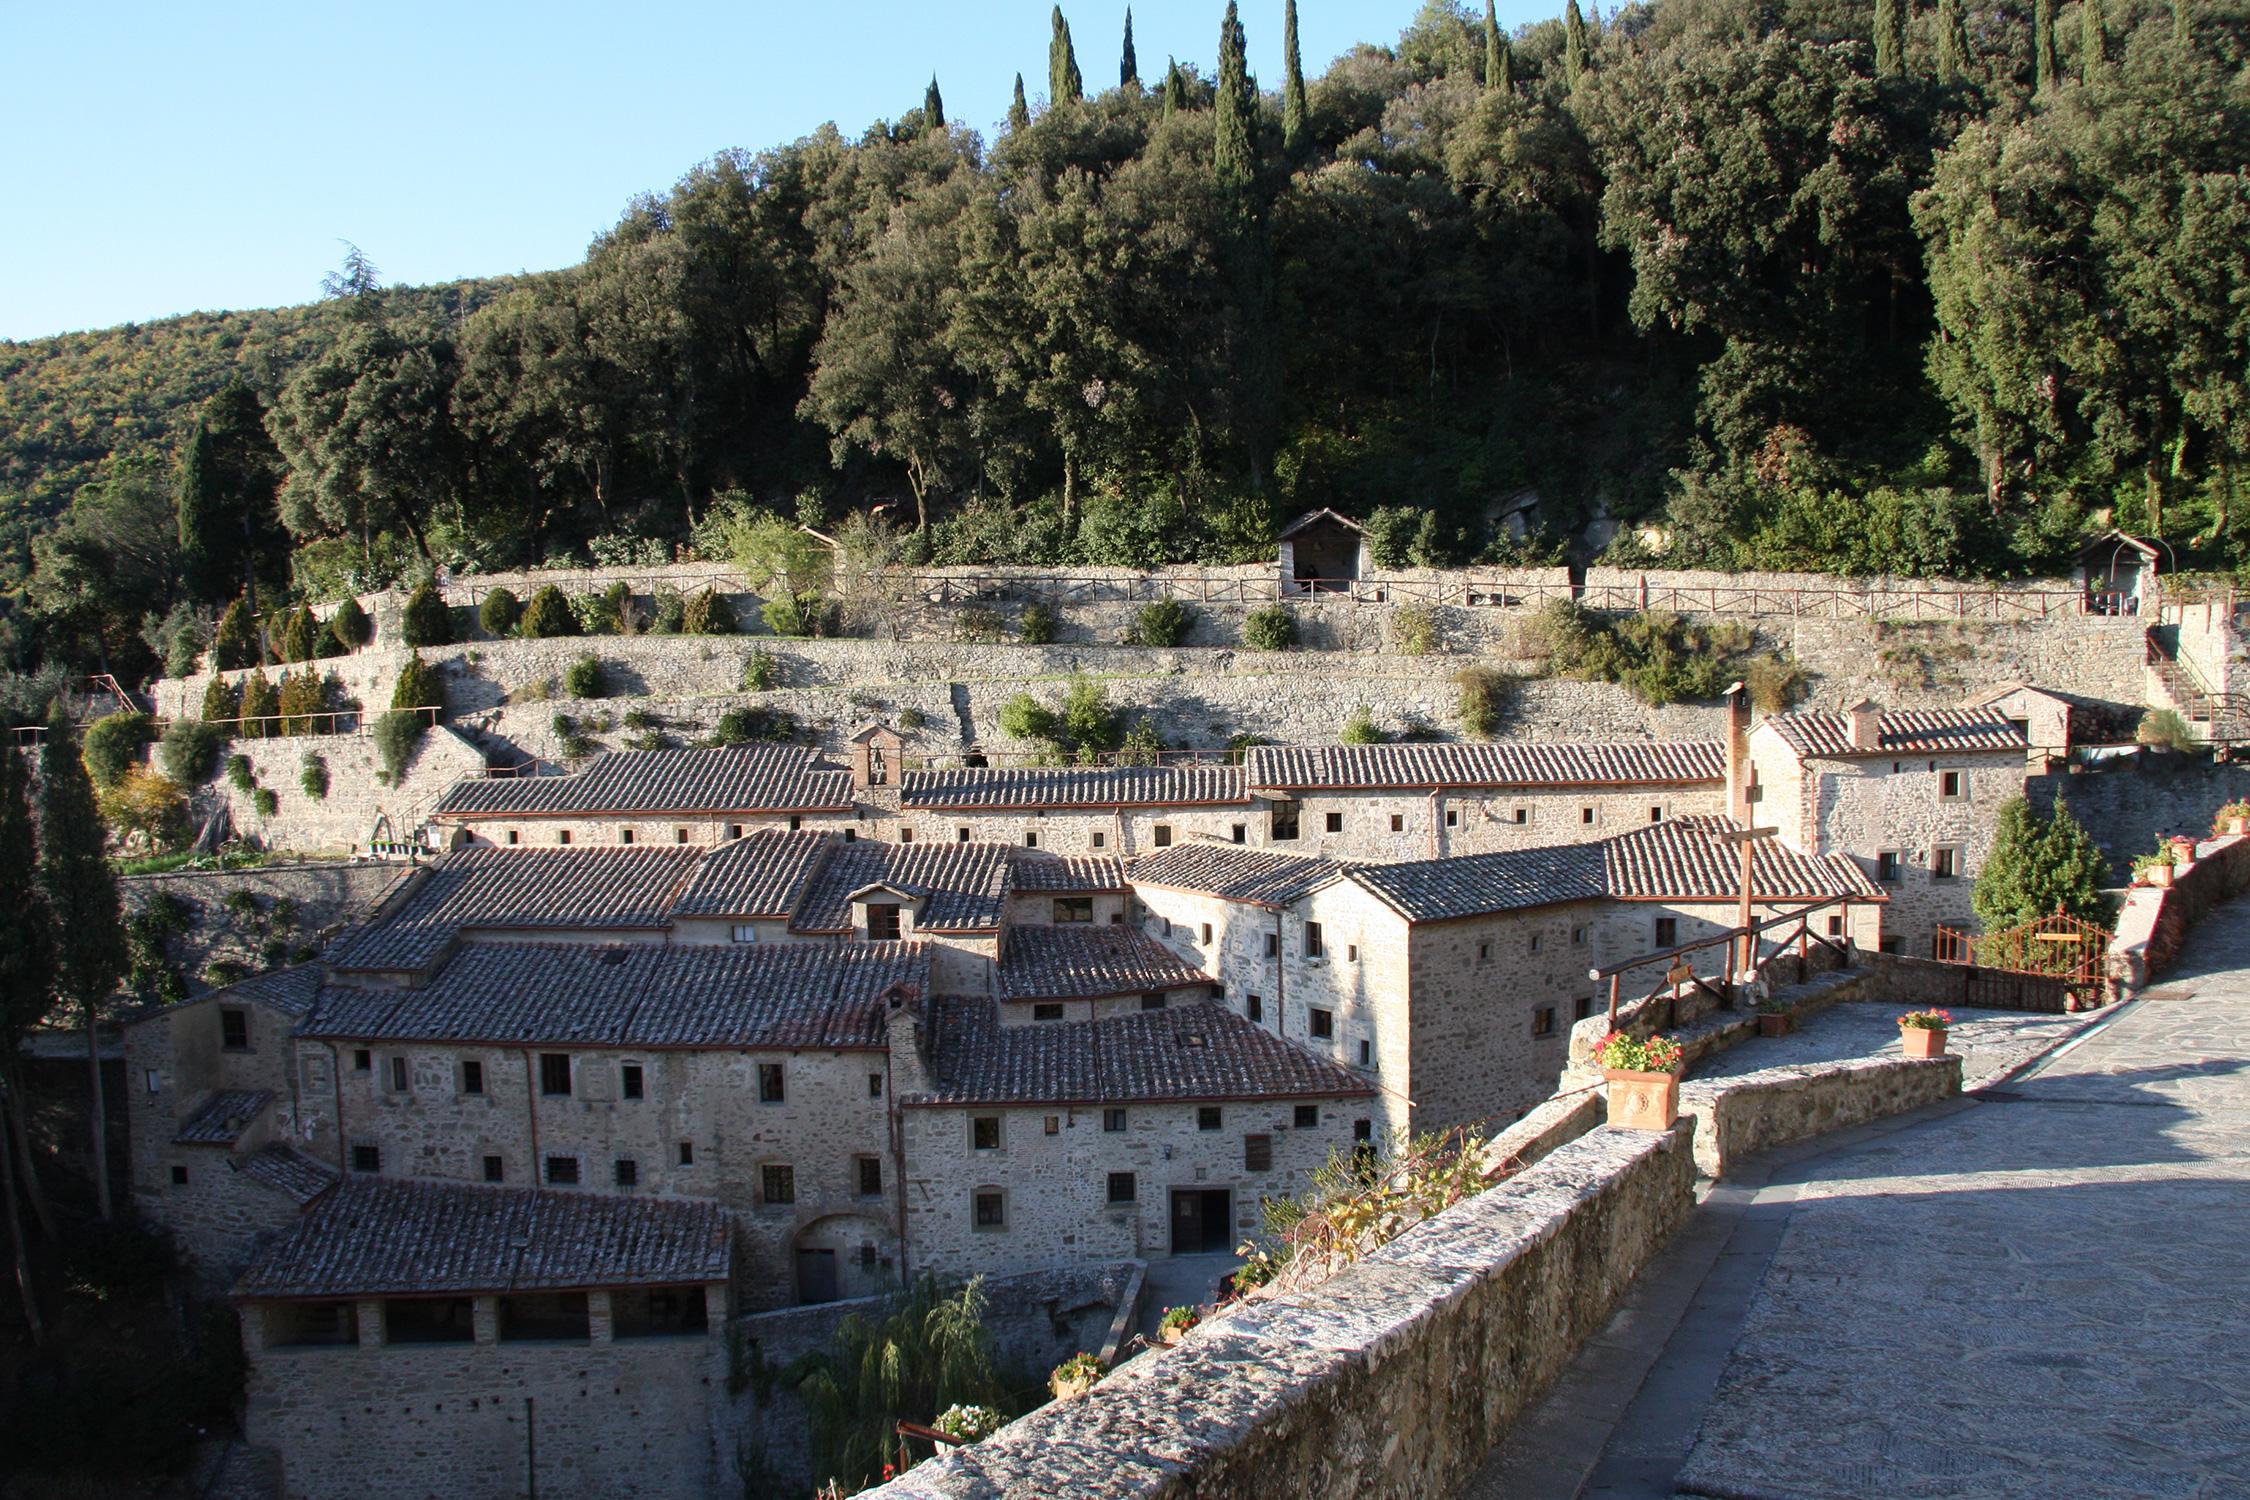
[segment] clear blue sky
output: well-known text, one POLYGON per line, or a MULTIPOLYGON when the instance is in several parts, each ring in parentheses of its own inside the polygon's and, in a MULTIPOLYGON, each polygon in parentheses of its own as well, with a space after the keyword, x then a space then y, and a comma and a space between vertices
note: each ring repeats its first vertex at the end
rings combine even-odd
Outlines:
MULTIPOLYGON (((390 283, 415 283, 572 265, 636 192, 661 189, 717 150, 785 143, 833 120, 848 134, 917 106, 934 68, 950 115, 991 134, 1019 69, 1033 98, 1045 93, 1049 0, 698 3, 682 0, 606 4, 475 0, 347 8, 330 0, 216 0, 204 5, 1 0, 0 193, 9 220, 0 238, 0 338, 23 338, 180 313, 311 301, 346 240, 357 243, 390 283)), ((1143 0, 1132 8, 1143 79, 1159 77, 1168 53, 1211 69, 1224 0, 1143 0)), ((1417 0, 1299 1, 1308 76, 1360 40, 1389 44, 1418 10, 1417 0)), ((1125 0, 1082 0, 1064 5, 1089 90, 1114 84, 1125 0)), ((1242 9, 1251 69, 1269 89, 1281 79, 1281 0, 1250 0, 1242 9)), ((1504 21, 1550 13, 1545 0, 1502 4, 1504 21)))

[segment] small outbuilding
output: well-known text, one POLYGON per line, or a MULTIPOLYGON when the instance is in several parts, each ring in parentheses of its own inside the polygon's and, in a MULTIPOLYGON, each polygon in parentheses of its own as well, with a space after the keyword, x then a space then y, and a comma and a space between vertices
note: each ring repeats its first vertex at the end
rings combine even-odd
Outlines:
POLYGON ((2137 616, 2144 612, 2144 596, 2152 600, 2156 592, 2154 583, 2163 563, 2164 549, 2157 543, 2112 529, 2088 543, 2077 555, 2072 580, 2083 589, 2088 614, 2137 616))
POLYGON ((1366 531, 1360 524, 1326 506, 1298 517, 1281 530, 1279 542, 1279 572, 1283 594, 1338 591, 1348 591, 1353 583, 1374 569, 1366 531))

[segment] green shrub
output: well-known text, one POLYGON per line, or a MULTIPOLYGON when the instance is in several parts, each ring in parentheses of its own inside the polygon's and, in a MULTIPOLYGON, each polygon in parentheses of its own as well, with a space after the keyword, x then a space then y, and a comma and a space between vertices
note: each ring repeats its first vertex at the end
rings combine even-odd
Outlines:
POLYGON ((903 733, 913 733, 923 728, 928 722, 927 717, 918 708, 908 707, 901 710, 897 717, 897 727, 903 733))
MULTIPOLYGON (((1613 620, 1566 600, 1555 600, 1542 610, 1535 627, 1548 655, 1548 670, 1555 675, 1620 684, 1651 706, 1716 698, 1738 677, 1746 678, 1759 658, 1753 654, 1755 636, 1751 626, 1741 622, 1698 624, 1670 612, 1650 611, 1613 620)), ((1801 689, 1792 679, 1794 663, 1778 657, 1767 657, 1773 663, 1762 680, 1768 691, 1786 696, 1801 689)))
POLYGON ((249 796, 256 788, 254 770, 248 757, 240 752, 228 755, 225 764, 225 774, 230 785, 239 793, 249 796))
POLYGON ((154 720, 148 715, 135 710, 110 714, 95 721, 85 732, 81 750, 82 760, 96 787, 105 789, 115 786, 138 761, 141 749, 155 737, 154 720))
POLYGON ((970 605, 955 611, 954 622, 956 639, 965 643, 987 644, 1001 642, 1005 633, 1005 623, 998 611, 984 605, 970 605))
POLYGON ((628 710, 622 716, 622 725, 629 730, 646 731, 662 727, 663 722, 659 716, 645 709, 636 707, 628 710))
POLYGON ((209 779, 216 766, 219 748, 224 738, 220 731, 206 723, 183 719, 174 721, 167 730, 159 746, 159 759, 165 774, 181 786, 194 787, 209 779))
POLYGON ((262 738, 279 735, 279 698, 260 668, 242 681, 237 738, 262 738))
POLYGON ((634 634, 635 621, 630 584, 623 580, 617 580, 601 596, 600 616, 610 633, 634 634))
POLYGON ((244 599, 236 599, 223 611, 215 631, 211 652, 213 670, 234 670, 257 665, 258 650, 255 626, 244 599))
POLYGON ((1195 613, 1187 604, 1174 598, 1151 602, 1141 607, 1124 639, 1124 644, 1160 648, 1177 646, 1185 639, 1193 623, 1195 613))
POLYGON ((562 757, 570 759, 582 758, 596 752, 601 746, 584 732, 569 714, 557 713, 552 718, 551 729, 557 740, 562 757))
POLYGON ((755 649, 745 664, 742 676, 742 685, 745 690, 763 692, 773 688, 779 684, 781 673, 776 659, 763 649, 755 649))
POLYGON ((687 600, 677 589, 665 584, 656 590, 651 599, 651 614, 650 633, 661 635, 682 634, 687 600))
POLYGON ((512 591, 501 586, 485 595, 479 604, 477 616, 480 627, 488 635, 496 638, 508 636, 516 630, 523 614, 523 604, 512 591))
POLYGON ((1277 603, 1250 611, 1245 617, 1242 630, 1242 643, 1252 649, 1263 651, 1286 651, 1297 644, 1297 627, 1294 613, 1284 605, 1277 603))
POLYGON ((522 613, 518 628, 524 638, 539 639, 572 636, 579 633, 578 622, 566 598, 556 586, 548 584, 536 591, 522 613))
POLYGON ((1027 692, 1018 692, 1002 706, 998 721, 1002 731, 1012 739, 1059 744, 1062 738, 1062 723, 1060 717, 1027 692))
POLYGON ((1054 642, 1057 626, 1057 616, 1053 607, 1043 602, 1035 601, 1024 606, 1019 614, 1017 627, 1019 640, 1026 645, 1045 645, 1054 642))
MULTIPOLYGON (((416 652, 402 667, 396 681, 389 706, 393 711, 438 710, 440 718, 446 702, 442 675, 416 652)), ((419 721, 426 721, 427 715, 415 715, 419 721)))
POLYGON ((450 645, 453 635, 451 614, 433 581, 425 581, 414 590, 401 614, 401 632, 405 643, 411 647, 450 645))
POLYGON ((1365 704, 1356 707, 1348 717, 1340 733, 1340 742, 1349 745, 1369 745, 1385 743, 1386 737, 1377 724, 1371 710, 1365 704))
POLYGON ((727 710, 704 741, 705 745, 715 747, 758 742, 789 743, 799 738, 799 726, 794 716, 782 710, 759 706, 747 706, 727 710))
POLYGON ((309 668, 293 674, 285 672, 278 687, 277 704, 281 716, 280 733, 291 736, 322 732, 327 728, 326 720, 316 717, 325 711, 326 697, 320 680, 309 668))
POLYGON ((283 616, 275 641, 276 654, 284 661, 293 663, 314 660, 317 653, 317 640, 326 628, 316 618, 307 604, 300 603, 298 607, 283 616))
POLYGON ((390 784, 397 785, 415 754, 427 727, 420 716, 411 712, 394 710, 383 715, 376 722, 373 736, 390 784))
POLYGON ((260 818, 269 819, 275 815, 278 809, 278 795, 270 789, 259 787, 252 795, 254 809, 260 818))
POLYGON ((201 718, 208 723, 232 722, 239 714, 241 695, 239 689, 223 677, 213 676, 208 682, 202 699, 201 718))
POLYGON ((2199 749, 2199 742, 2188 720, 2174 709, 2154 708, 2144 712, 2136 731, 2136 741, 2141 745, 2156 749, 2183 752, 2199 749))
POLYGON ((327 624, 329 636, 348 653, 367 644, 373 637, 373 623, 355 597, 346 596, 331 616, 327 624))
POLYGON ((1459 713, 1463 735, 1477 739, 1490 739, 1497 733, 1506 714, 1514 681, 1504 674, 1485 668, 1467 668, 1457 675, 1456 681, 1460 692, 1459 713))
POLYGON ((591 654, 587 654, 570 663, 563 675, 563 686, 567 696, 578 699, 599 699, 607 696, 607 686, 603 664, 599 658, 591 654))
POLYGON ((1808 675, 1791 653, 1757 655, 1747 663, 1743 680, 1752 702, 1761 712, 1770 715, 1784 714, 1801 701, 1809 685, 1808 675))
POLYGON ((1440 647, 1441 639, 1435 614, 1430 607, 1417 604, 1406 604, 1394 607, 1389 620, 1389 632, 1392 648, 1399 654, 1411 657, 1430 655, 1440 647))
POLYGON ((822 635, 827 616, 823 597, 815 591, 806 590, 773 598, 761 606, 760 616, 769 631, 778 636, 807 638, 822 635))
POLYGON ((306 795, 316 800, 324 800, 330 787, 330 776, 327 764, 323 756, 316 752, 307 752, 301 761, 300 786, 306 795))

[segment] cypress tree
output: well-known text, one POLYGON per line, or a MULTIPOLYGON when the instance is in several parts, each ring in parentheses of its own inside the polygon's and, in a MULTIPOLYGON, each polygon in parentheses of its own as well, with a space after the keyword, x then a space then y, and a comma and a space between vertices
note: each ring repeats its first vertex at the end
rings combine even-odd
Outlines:
MULTIPOLYGON (((27 1032, 44 1020, 54 1001, 55 961, 53 922, 38 880, 30 774, 23 756, 11 749, 0 753, 0 906, 11 919, 0 926, 0 1089, 6 1095, 7 1117, 0 1132, 12 1138, 0 1145, 0 1175, 16 1173, 42 1232, 51 1237, 56 1229, 29 1155, 20 1071, 20 1043, 27 1032)), ((11 1232, 17 1244, 19 1288, 28 1314, 36 1320, 20 1228, 13 1220, 14 1195, 10 1182, 11 1232)))
POLYGON ((2108 61, 2107 33, 2101 0, 2081 0, 2080 79, 2082 84, 2090 85, 2096 81, 2108 61))
POLYGON ((1493 0, 1487 0, 1486 29, 1486 63, 1485 86, 1488 91, 1512 92, 1512 49, 1511 44, 1498 25, 1493 0))
POLYGON ((1168 58, 1167 70, 1162 88, 1163 115, 1168 118, 1177 110, 1185 107, 1185 91, 1184 80, 1177 66, 1176 59, 1168 58))
POLYGON ((237 738, 264 738, 278 736, 279 730, 274 721, 279 711, 278 695, 261 668, 242 681, 237 738))
POLYGON ((2191 15, 2188 0, 2172 0, 2173 40, 2175 46, 2183 55, 2192 47, 2193 32, 2191 15))
POLYGON ((231 670, 256 665, 258 657, 257 642, 246 602, 238 597, 222 614, 215 631, 210 656, 212 670, 231 670))
POLYGON ((1015 76, 1013 96, 1007 117, 1007 128, 1012 133, 1019 132, 1028 127, 1030 118, 1021 75, 1019 71, 1015 76))
POLYGON ((39 880, 54 922, 57 989, 62 997, 76 1004, 85 1028, 91 1077, 90 1111, 94 1175, 99 1212, 106 1222, 113 1218, 98 1023, 125 970, 126 941, 114 872, 106 857, 104 829, 70 721, 59 712, 48 724, 41 752, 40 788, 39 880))
POLYGON ((1878 77, 1897 77, 1903 75, 1905 67, 1906 0, 1876 0, 1874 30, 1875 71, 1878 77))
POLYGON ((1299 45, 1296 0, 1285 0, 1284 48, 1285 68, 1283 115, 1283 139, 1285 151, 1294 154, 1303 145, 1307 130, 1308 106, 1299 45))
POLYGON ((936 76, 934 73, 926 91, 923 109, 925 130, 932 132, 942 132, 946 124, 941 96, 936 76))
POLYGON ((1969 64, 1969 51, 1964 19, 1959 0, 1939 0, 1937 15, 1937 70, 1940 81, 1948 85, 1958 84, 1966 80, 1969 64))
POLYGON ((1134 43, 1132 14, 1129 6, 1125 13, 1123 41, 1120 68, 1120 87, 1139 89, 1140 81, 1137 69, 1137 57, 1134 43))
POLYGON ((1229 1, 1222 23, 1219 53, 1216 107, 1217 113, 1214 152, 1214 176, 1222 186, 1231 190, 1245 190, 1253 180, 1251 122, 1254 107, 1245 66, 1245 37, 1234 0, 1229 1))
POLYGON ((2058 64, 2056 38, 2056 0, 2035 0, 2034 21, 2035 92, 2042 95, 2052 91, 2058 80, 2058 64))
POLYGON ((176 522, 182 579, 194 598, 212 600, 228 597, 235 589, 237 549, 231 544, 237 529, 229 527, 220 486, 214 441, 207 425, 199 419, 183 457, 176 497, 176 522))
POLYGON ((1050 105, 1056 107, 1083 100, 1082 76, 1075 58, 1068 24, 1058 4, 1052 10, 1052 34, 1050 48, 1050 105))
POLYGON ((1565 20, 1566 40, 1564 60, 1565 64, 1565 80, 1568 88, 1575 90, 1588 65, 1589 53, 1585 20, 1577 0, 1568 0, 1565 20))

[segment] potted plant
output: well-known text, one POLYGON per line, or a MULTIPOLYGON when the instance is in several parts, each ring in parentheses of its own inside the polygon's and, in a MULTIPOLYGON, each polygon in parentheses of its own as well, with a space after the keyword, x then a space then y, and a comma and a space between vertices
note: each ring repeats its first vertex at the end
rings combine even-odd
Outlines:
POLYGON ((1200 1321, 1198 1312, 1195 1308, 1184 1306, 1166 1308, 1160 1320, 1159 1333, 1163 1342, 1168 1345, 1175 1345, 1181 1342, 1187 1332, 1200 1321))
POLYGON ((1901 1042, 1905 1055, 1910 1058, 1932 1058, 1945 1054, 1947 1033, 1952 1020, 1949 1011, 1939 1008, 1908 1012, 1896 1018, 1901 1032, 1901 1042))
POLYGON ((1676 1039, 1659 1036, 1640 1039, 1623 1032, 1611 1032, 1597 1048, 1593 1059, 1603 1070, 1608 1087, 1608 1124, 1615 1128, 1668 1130, 1678 1116, 1678 1075, 1682 1060, 1682 1046, 1676 1039))
POLYGON ((1085 1394, 1106 1374, 1106 1368, 1100 1359, 1091 1353, 1079 1352, 1055 1367, 1048 1384, 1051 1393, 1057 1400, 1068 1400, 1085 1394))
POLYGON ((995 1408, 979 1405, 965 1405, 956 1403, 931 1422, 932 1428, 961 1444, 973 1444, 999 1431, 1008 1422, 1006 1416, 995 1408))
POLYGON ((2164 840, 2153 852, 2139 856, 2132 863, 2133 884, 2160 889, 2172 886, 2177 855, 2176 845, 2164 840))
POLYGON ((2231 835, 2250 835, 2250 800, 2236 799, 2224 805, 2215 816, 2213 830, 2214 836, 2231 835))
POLYGON ((1785 1002, 1770 997, 1760 1001, 1756 1007, 1760 1037, 1779 1037, 1787 1035, 1797 1029, 1797 1017, 1785 1002))

